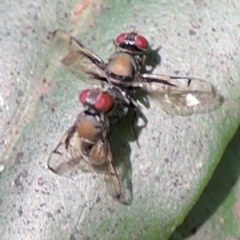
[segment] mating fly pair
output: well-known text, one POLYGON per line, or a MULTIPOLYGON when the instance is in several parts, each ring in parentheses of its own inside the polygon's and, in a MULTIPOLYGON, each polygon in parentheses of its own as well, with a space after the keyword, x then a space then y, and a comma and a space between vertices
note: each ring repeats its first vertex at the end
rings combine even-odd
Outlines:
POLYGON ((209 82, 199 79, 187 77, 180 77, 168 76, 156 74, 142 73, 147 55, 147 50, 149 50, 148 42, 144 37, 139 35, 134 30, 129 33, 120 34, 115 40, 115 52, 106 63, 98 56, 84 46, 67 32, 60 30, 56 30, 53 35, 55 44, 66 49, 66 53, 61 62, 72 71, 78 73, 88 73, 93 79, 107 82, 110 86, 107 91, 96 89, 83 91, 80 96, 80 100, 86 108, 78 117, 74 125, 66 132, 61 141, 50 157, 48 163, 49 168, 54 172, 60 174, 71 165, 78 165, 82 159, 90 164, 94 170, 98 170, 98 166, 105 165, 105 170, 106 176, 105 181, 110 195, 116 200, 122 203, 128 204, 132 201, 130 196, 131 188, 129 185, 123 186, 122 182, 112 164, 113 160, 108 139, 109 124, 127 114, 129 107, 135 107, 129 95, 134 93, 139 88, 154 96, 159 102, 163 110, 172 115, 189 115, 195 113, 202 113, 212 111, 220 107, 224 100, 223 97, 216 92, 214 87, 209 82))

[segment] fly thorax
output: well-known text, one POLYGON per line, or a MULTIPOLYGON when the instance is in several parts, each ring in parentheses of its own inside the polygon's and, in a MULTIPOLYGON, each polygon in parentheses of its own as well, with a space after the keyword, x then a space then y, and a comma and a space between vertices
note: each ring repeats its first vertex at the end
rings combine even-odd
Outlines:
POLYGON ((129 77, 133 78, 135 73, 136 67, 133 61, 132 61, 133 59, 131 55, 124 53, 117 53, 113 55, 109 61, 106 67, 106 71, 110 74, 113 74, 117 76, 124 77, 129 77))
POLYGON ((105 126, 104 122, 102 122, 97 113, 93 115, 85 111, 79 115, 78 117, 76 127, 77 125, 77 131, 79 135, 82 139, 85 139, 92 142, 96 142, 101 136, 106 126, 105 126))

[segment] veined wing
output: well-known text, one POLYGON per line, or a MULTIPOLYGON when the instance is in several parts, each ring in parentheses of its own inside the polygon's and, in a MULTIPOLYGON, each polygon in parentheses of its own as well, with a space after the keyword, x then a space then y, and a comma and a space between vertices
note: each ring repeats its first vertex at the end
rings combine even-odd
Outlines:
MULTIPOLYGON (((110 195, 114 200, 123 204, 127 205, 131 204, 132 200, 132 191, 131 184, 125 185, 124 185, 123 181, 119 177, 113 165, 113 160, 109 142, 108 142, 106 138, 102 140, 97 142, 93 147, 89 155, 89 159, 91 162, 93 168, 95 169, 99 169, 99 165, 93 164, 95 162, 96 156, 96 152, 99 157, 100 163, 104 158, 105 166, 106 166, 105 171, 105 178, 104 178, 106 185, 106 187, 110 195)), ((131 181, 128 178, 128 182, 131 181)))
POLYGON ((74 173, 77 169, 78 168, 82 169, 86 167, 86 162, 82 159, 81 142, 81 137, 80 139, 76 130, 76 126, 74 125, 64 134, 60 142, 51 154, 48 160, 48 168, 53 172, 60 175, 70 175, 74 173))
POLYGON ((224 101, 224 97, 216 92, 216 91, 212 84, 204 80, 195 78, 181 77, 177 77, 161 75, 151 74, 142 74, 141 79, 142 85, 140 86, 150 93, 156 99, 160 100, 162 109, 169 114, 174 115, 178 115, 185 116, 198 113, 205 113, 213 111, 220 107, 224 101))
POLYGON ((105 71, 104 73, 105 64, 101 58, 92 52, 87 48, 83 45, 82 46, 81 42, 76 39, 67 32, 62 30, 57 30, 53 33, 53 37, 54 47, 59 49, 59 51, 62 51, 62 49, 66 50, 66 54, 62 60, 62 63, 72 71, 76 73, 78 73, 82 74, 83 72, 89 74, 97 76, 99 76, 99 78, 106 78, 105 71))

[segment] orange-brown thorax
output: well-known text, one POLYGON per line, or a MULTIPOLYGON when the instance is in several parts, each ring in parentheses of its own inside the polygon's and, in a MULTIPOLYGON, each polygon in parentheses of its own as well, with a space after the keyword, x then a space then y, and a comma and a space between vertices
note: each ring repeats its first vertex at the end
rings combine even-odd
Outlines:
POLYGON ((102 129, 97 127, 93 122, 84 120, 83 121, 79 120, 77 126, 77 131, 79 135, 79 136, 83 138, 94 142, 98 140, 100 136, 102 129))
POLYGON ((134 68, 131 61, 131 57, 127 54, 123 53, 119 53, 115 55, 114 55, 110 60, 107 66, 107 70, 111 73, 114 73, 115 75, 124 76, 132 76, 134 71, 134 68))

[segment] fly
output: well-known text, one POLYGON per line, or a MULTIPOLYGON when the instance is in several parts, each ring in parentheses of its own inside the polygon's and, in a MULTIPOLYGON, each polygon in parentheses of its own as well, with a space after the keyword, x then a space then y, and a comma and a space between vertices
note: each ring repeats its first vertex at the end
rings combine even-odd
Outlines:
POLYGON ((96 172, 101 172, 105 173, 105 181, 107 189, 113 199, 123 204, 130 204, 132 200, 131 180, 127 180, 127 184, 124 185, 113 164, 113 159, 110 144, 108 140, 110 121, 116 121, 121 117, 127 114, 128 110, 128 99, 116 88, 110 88, 106 91, 99 89, 88 89, 81 92, 79 96, 79 99, 86 109, 80 113, 72 127, 68 129, 57 146, 51 154, 48 160, 48 168, 55 173, 61 175, 68 173, 84 166, 94 170, 96 172))
POLYGON ((206 81, 201 79, 188 77, 180 77, 146 73, 141 73, 141 70, 144 65, 147 50, 149 46, 147 39, 133 30, 131 32, 120 34, 115 40, 116 51, 110 58, 106 64, 101 58, 84 46, 81 42, 77 40, 67 32, 60 30, 56 30, 53 34, 55 43, 66 48, 67 52, 61 62, 72 71, 78 73, 84 72, 90 75, 94 78, 108 83, 112 86, 116 86, 120 88, 124 91, 133 90, 140 88, 156 98, 160 103, 163 110, 172 115, 189 115, 197 113, 204 113, 213 111, 220 107, 224 101, 224 97, 217 93, 213 85, 206 81))

